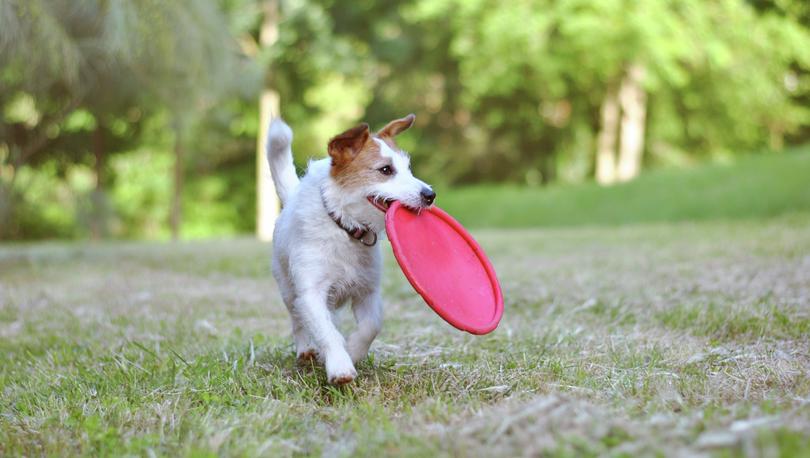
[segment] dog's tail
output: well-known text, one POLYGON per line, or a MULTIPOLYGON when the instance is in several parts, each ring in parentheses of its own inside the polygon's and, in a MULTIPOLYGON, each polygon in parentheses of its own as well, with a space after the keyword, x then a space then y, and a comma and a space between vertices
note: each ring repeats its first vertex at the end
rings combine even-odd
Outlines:
POLYGON ((289 197, 293 194, 299 183, 299 179, 295 171, 291 147, 293 135, 291 128, 280 118, 276 118, 271 123, 268 130, 268 138, 266 148, 267 157, 276 191, 283 206, 289 197))

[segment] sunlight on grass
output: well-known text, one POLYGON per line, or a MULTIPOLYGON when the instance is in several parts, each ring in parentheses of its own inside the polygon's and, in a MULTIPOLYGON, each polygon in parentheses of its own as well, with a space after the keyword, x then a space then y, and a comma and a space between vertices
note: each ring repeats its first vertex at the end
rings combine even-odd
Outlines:
POLYGON ((477 227, 502 227, 516 228, 545 226, 616 225, 645 222, 661 222, 736 219, 761 219, 794 212, 810 212, 810 187, 807 183, 810 172, 810 150, 803 148, 781 154, 741 157, 733 165, 715 165, 689 169, 675 169, 652 171, 629 183, 603 188, 594 183, 578 185, 555 185, 545 188, 524 188, 497 186, 481 186, 439 191, 437 203, 464 224, 477 227))
POLYGON ((777 307, 771 307, 764 310, 754 311, 748 309, 736 310, 732 307, 724 306, 719 306, 713 303, 703 305, 679 305, 660 312, 657 317, 663 325, 677 329, 685 330, 698 335, 708 336, 717 341, 726 341, 736 339, 789 338, 798 339, 810 335, 810 318, 799 316, 790 316, 777 307))

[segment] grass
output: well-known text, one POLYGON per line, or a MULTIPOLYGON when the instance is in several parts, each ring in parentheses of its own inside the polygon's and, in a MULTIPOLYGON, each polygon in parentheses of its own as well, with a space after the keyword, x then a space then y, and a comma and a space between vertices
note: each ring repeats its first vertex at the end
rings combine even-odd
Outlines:
POLYGON ((167 244, 136 243, 78 244, 44 243, 0 246, 0 455, 171 456, 383 456, 649 455, 808 456, 810 448, 810 213, 801 212, 769 219, 562 229, 481 230, 475 233, 492 258, 505 290, 506 310, 501 326, 489 336, 476 337, 451 329, 420 301, 388 255, 385 274, 386 324, 355 384, 337 389, 326 384, 322 368, 295 365, 285 310, 269 274, 269 246, 248 240, 167 244))
POLYGON ((449 191, 439 190, 437 203, 464 224, 473 227, 519 228, 594 225, 619 225, 639 223, 713 220, 762 219, 798 211, 810 211, 810 146, 782 153, 764 154, 739 158, 733 164, 702 166, 687 170, 679 169, 652 171, 631 182, 606 189, 595 184, 571 185, 557 185, 546 188, 479 186, 449 191))
POLYGON ((790 316, 775 306, 770 307, 746 308, 738 310, 728 306, 719 306, 714 303, 700 305, 688 305, 680 304, 662 311, 658 314, 658 318, 663 325, 677 329, 685 330, 717 339, 733 338, 755 340, 769 336, 774 337, 799 339, 810 336, 810 317, 800 316, 790 316))

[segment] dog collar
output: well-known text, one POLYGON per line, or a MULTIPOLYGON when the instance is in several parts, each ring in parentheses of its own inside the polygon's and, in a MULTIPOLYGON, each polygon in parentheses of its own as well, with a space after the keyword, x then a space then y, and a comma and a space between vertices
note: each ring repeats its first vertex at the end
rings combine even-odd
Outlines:
POLYGON ((370 247, 375 245, 377 241, 377 234, 373 231, 369 229, 361 227, 357 228, 350 228, 345 226, 342 222, 340 218, 331 211, 329 209, 326 204, 325 198, 321 190, 321 197, 322 203, 327 213, 337 226, 347 233, 349 237, 360 242, 364 245, 370 247))

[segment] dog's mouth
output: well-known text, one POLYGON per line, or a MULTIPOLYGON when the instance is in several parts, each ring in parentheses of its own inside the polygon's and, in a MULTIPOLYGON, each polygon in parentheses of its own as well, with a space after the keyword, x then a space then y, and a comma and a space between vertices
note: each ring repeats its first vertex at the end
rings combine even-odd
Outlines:
POLYGON ((378 209, 384 213, 386 213, 390 207, 390 206, 396 199, 385 199, 380 197, 374 196, 367 196, 368 201, 374 206, 378 209))

